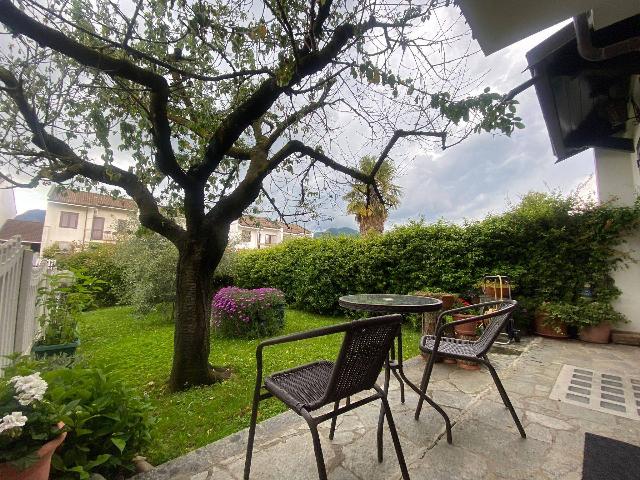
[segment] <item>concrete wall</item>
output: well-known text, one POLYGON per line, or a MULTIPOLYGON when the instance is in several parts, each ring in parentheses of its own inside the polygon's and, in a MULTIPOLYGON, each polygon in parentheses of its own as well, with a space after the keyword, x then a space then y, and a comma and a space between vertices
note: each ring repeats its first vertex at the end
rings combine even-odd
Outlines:
MULTIPOLYGON (((602 149, 594 149, 598 198, 600 202, 612 201, 619 205, 632 205, 640 192, 640 152, 631 153, 602 149)), ((622 290, 622 294, 614 303, 614 307, 629 318, 630 324, 619 326, 617 329, 640 332, 640 229, 628 235, 620 249, 628 254, 636 263, 630 262, 626 268, 622 268, 614 272, 613 277, 618 287, 622 290)), ((631 121, 628 127, 634 134, 636 146, 640 136, 640 127, 631 121)))
POLYGON ((135 212, 120 209, 99 207, 89 207, 48 201, 43 231, 42 245, 43 249, 56 243, 62 247, 69 246, 73 243, 81 245, 91 242, 103 242, 113 241, 119 220, 129 221, 135 216, 135 212), (76 228, 66 228, 60 227, 60 218, 61 212, 69 212, 78 213, 78 223, 76 228), (103 241, 91 240, 91 233, 94 217, 104 217, 103 241))

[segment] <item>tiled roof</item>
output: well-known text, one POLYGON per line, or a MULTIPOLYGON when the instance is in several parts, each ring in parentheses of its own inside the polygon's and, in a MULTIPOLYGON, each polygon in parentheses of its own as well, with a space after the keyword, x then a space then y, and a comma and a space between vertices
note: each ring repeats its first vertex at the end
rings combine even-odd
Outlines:
POLYGON ((32 243, 41 243, 43 228, 44 223, 10 219, 8 219, 0 229, 0 240, 7 240, 18 234, 23 242, 32 243))
POLYGON ((310 234, 311 232, 300 226, 295 224, 289 223, 288 226, 282 222, 274 221, 263 217, 251 216, 244 216, 239 219, 239 224, 248 227, 259 228, 278 229, 283 228, 285 234, 310 234))
POLYGON ((109 195, 97 194, 99 193, 55 189, 50 192, 48 197, 50 201, 67 203, 75 205, 101 207, 125 209, 128 210, 137 210, 137 205, 131 198, 116 198, 109 195))

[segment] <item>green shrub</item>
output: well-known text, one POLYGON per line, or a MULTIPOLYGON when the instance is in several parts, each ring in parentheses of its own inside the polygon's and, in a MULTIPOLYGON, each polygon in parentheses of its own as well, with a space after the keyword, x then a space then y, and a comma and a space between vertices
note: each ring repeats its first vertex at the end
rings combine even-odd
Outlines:
POLYGON ((283 290, 288 304, 308 311, 327 314, 339 314, 338 298, 343 295, 357 293, 407 293, 429 287, 460 293, 472 291, 485 274, 509 275, 517 286, 513 296, 524 303, 517 316, 527 321, 537 306, 544 301, 562 301, 575 302, 587 283, 592 286, 595 300, 615 296, 616 290, 612 286, 611 271, 626 260, 616 248, 625 232, 637 226, 640 215, 640 201, 633 207, 616 207, 586 203, 575 197, 564 198, 555 194, 531 193, 505 213, 462 225, 455 225, 441 221, 433 224, 413 223, 376 236, 307 239, 293 240, 265 250, 241 251, 232 269, 236 285, 243 288, 272 286, 283 290))
POLYGON ((176 248, 170 241, 159 235, 142 229, 138 234, 129 236, 120 240, 116 245, 114 260, 123 273, 124 287, 122 294, 122 298, 125 303, 133 305, 137 311, 143 313, 148 312, 159 304, 174 301, 176 292, 176 268, 178 257, 178 252, 176 248))
POLYGON ((122 294, 124 290, 124 283, 123 268, 114 261, 116 245, 112 244, 102 244, 92 243, 82 250, 67 252, 59 250, 49 250, 48 257, 56 259, 59 268, 88 275, 102 281, 101 290, 95 294, 95 306, 100 307, 113 306, 122 303, 122 294))
POLYGON ((70 364, 68 368, 60 368, 59 364, 32 360, 25 357, 6 369, 5 376, 9 378, 15 375, 28 375, 39 371, 48 385, 44 399, 59 412, 58 418, 65 423, 68 434, 60 449, 54 456, 52 462, 52 479, 88 479, 91 473, 99 473, 108 478, 115 478, 134 471, 132 458, 143 451, 150 441, 150 429, 152 422, 149 404, 124 385, 117 375, 93 368, 86 368, 77 364, 70 364))
POLYGON ((218 291, 212 301, 212 323, 218 333, 224 337, 256 338, 275 335, 281 331, 284 325, 284 296, 281 291, 271 288, 263 288, 252 290, 246 290, 235 287, 227 287, 218 291))

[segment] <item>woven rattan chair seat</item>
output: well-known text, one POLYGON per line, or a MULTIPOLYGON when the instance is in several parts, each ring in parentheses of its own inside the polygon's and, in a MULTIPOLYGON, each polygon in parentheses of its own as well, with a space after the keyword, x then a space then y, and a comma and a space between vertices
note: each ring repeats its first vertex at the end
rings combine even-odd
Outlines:
MULTIPOLYGON (((475 342, 451 338, 443 337, 438 347, 438 351, 437 353, 453 355, 463 357, 476 357, 476 353, 475 342)), ((426 353, 432 353, 436 337, 429 335, 422 337, 420 346, 420 350, 426 353)))
POLYGON ((319 361, 288 370, 276 373, 270 376, 266 377, 264 383, 267 390, 297 412, 302 408, 309 410, 313 410, 323 406, 320 402, 324 396, 334 367, 334 363, 329 361, 319 361))

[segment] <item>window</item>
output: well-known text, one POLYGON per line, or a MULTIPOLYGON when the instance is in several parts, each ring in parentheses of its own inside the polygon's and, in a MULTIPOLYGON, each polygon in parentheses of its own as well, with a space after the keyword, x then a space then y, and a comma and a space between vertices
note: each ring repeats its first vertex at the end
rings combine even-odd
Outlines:
POLYGON ((94 217, 92 226, 91 235, 91 240, 102 240, 104 231, 104 217, 94 217))
POLYGON ((243 243, 247 243, 251 241, 251 231, 247 230, 242 230, 241 235, 241 240, 243 243))
POLYGON ((127 226, 127 220, 122 219, 118 219, 117 221, 116 228, 116 232, 119 233, 127 232, 128 231, 127 226))
POLYGON ((275 237, 275 235, 264 234, 264 244, 270 244, 274 243, 275 237))
POLYGON ((59 226, 62 228, 69 228, 76 229, 78 224, 78 220, 79 214, 72 212, 66 212, 62 211, 60 214, 60 221, 59 226))

